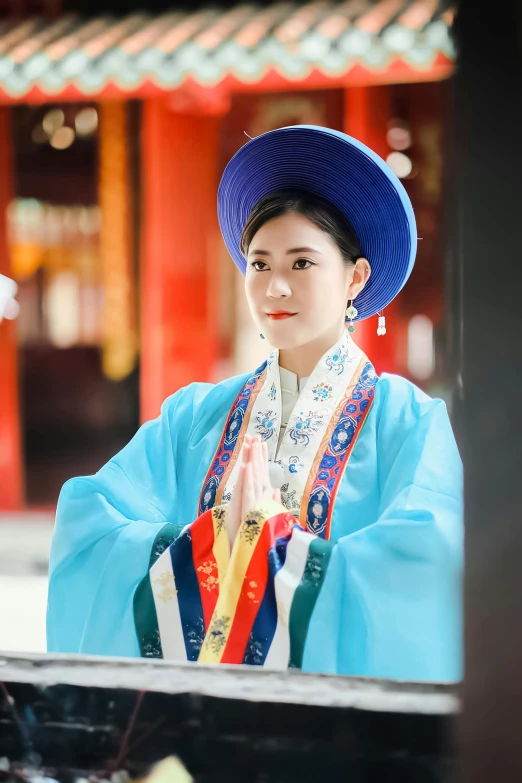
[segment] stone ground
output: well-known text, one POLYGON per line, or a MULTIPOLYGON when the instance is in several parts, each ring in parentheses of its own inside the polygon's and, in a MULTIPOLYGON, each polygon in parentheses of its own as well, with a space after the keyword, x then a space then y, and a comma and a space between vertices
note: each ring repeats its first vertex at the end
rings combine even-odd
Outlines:
POLYGON ((54 518, 51 513, 30 513, 26 514, 0 514, 0 651, 11 651, 46 652, 45 619, 47 596, 47 582, 48 558, 54 518))

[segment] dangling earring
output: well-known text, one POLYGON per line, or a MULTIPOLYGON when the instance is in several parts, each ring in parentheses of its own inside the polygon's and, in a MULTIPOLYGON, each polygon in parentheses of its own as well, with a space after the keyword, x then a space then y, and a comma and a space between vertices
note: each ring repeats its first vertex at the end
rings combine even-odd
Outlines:
POLYGON ((348 332, 352 333, 355 331, 355 327, 353 323, 353 319, 357 317, 358 311, 353 304, 351 299, 348 304, 346 311, 346 318, 349 322, 348 328, 348 332))
POLYGON ((387 334, 385 316, 381 313, 378 318, 378 322, 377 335, 379 336, 383 336, 387 334))
POLYGON ((264 335, 260 333, 260 338, 264 340, 265 339, 264 335))

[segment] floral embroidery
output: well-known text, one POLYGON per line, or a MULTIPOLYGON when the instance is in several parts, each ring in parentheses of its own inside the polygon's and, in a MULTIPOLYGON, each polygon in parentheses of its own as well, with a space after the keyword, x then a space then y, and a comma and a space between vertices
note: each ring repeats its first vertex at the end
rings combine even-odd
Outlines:
POLYGON ((157 588, 153 591, 155 596, 164 603, 171 600, 177 593, 172 573, 165 571, 153 580, 153 584, 158 585, 162 590, 157 588))
POLYGON ((333 449, 338 450, 343 447, 346 443, 348 439, 348 433, 344 430, 342 430, 336 434, 335 438, 337 442, 336 446, 333 449))
POLYGON ((333 387, 330 385, 323 382, 314 387, 312 391, 314 398, 314 402, 324 402, 328 400, 332 397, 333 391, 333 387))
POLYGON ((262 642, 254 637, 253 633, 251 631, 246 648, 243 663, 250 665, 262 665, 264 658, 264 648, 262 642))
POLYGON ((219 579, 217 575, 217 562, 210 560, 203 562, 203 564, 197 568, 198 572, 205 574, 207 578, 201 581, 200 582, 200 586, 210 592, 216 588, 219 583, 219 579))
POLYGON ((173 582, 173 577, 169 570, 161 573, 158 577, 154 579, 154 583, 160 585, 161 587, 165 587, 173 582))
POLYGON ((359 383, 362 388, 373 388, 378 377, 376 372, 372 366, 367 365, 364 370, 359 383))
POLYGON ((211 650, 214 655, 218 655, 223 649, 226 643, 228 631, 230 625, 231 619, 230 617, 217 617, 212 619, 205 641, 205 647, 211 650))
POLYGON ((317 586, 320 584, 323 574, 323 569, 324 553, 322 553, 317 555, 308 557, 303 574, 302 579, 305 582, 311 582, 317 586))
POLYGON ((234 444, 243 421, 244 411, 239 408, 234 411, 226 432, 225 438, 225 442, 230 445, 234 444))
POLYGON ((322 516, 323 512, 322 506, 318 503, 315 503, 312 508, 313 513, 316 518, 320 518, 322 516))
POLYGON ((262 437, 265 441, 271 438, 274 433, 274 424, 277 418, 276 413, 270 410, 269 411, 261 412, 256 415, 256 423, 255 429, 262 437))
POLYGON ((156 597, 164 603, 170 601, 177 594, 177 590, 173 587, 165 587, 161 593, 156 593, 156 597))
POLYGON ((301 412, 293 425, 289 430, 289 435, 293 442, 297 445, 307 446, 310 441, 310 436, 316 433, 319 426, 322 422, 323 416, 324 415, 310 411, 306 416, 301 412))
POLYGON ((197 621, 193 623, 191 627, 187 630, 186 637, 189 644, 195 652, 189 656, 189 660, 197 660, 197 658, 205 640, 205 631, 203 618, 199 617, 197 621))
POLYGON ((323 526, 323 517, 326 511, 325 504, 327 500, 325 491, 320 491, 314 499, 309 510, 313 518, 311 524, 314 533, 319 528, 323 526))
POLYGON ((281 498, 284 506, 289 509, 291 508, 295 509, 299 509, 300 505, 297 500, 297 492, 295 489, 289 492, 289 483, 285 483, 281 488, 281 498))
POLYGON ((223 507, 216 507, 212 509, 212 515, 214 520, 216 524, 216 532, 218 536, 225 529, 226 519, 226 515, 227 509, 223 507))
POLYGON ((350 358, 347 349, 342 345, 337 349, 333 353, 326 358, 326 364, 330 371, 334 372, 338 375, 341 375, 344 371, 346 362, 350 358))
POLYGON ((163 654, 159 630, 155 629, 149 637, 141 636, 142 646, 142 656, 146 658, 163 658, 163 654))
POLYGON ((268 394, 270 400, 273 401, 276 399, 277 393, 276 389, 275 384, 272 384, 269 394, 269 396, 268 394))
POLYGON ((253 511, 246 515, 246 516, 240 531, 240 535, 248 544, 252 545, 260 535, 261 529, 265 516, 263 512, 259 511, 253 511))
POLYGON ((172 542, 176 536, 175 535, 163 535, 154 542, 154 550, 151 555, 151 561, 148 568, 150 568, 152 564, 156 562, 168 547, 169 548, 172 542))
POLYGON ((289 469, 290 473, 295 474, 299 472, 303 467, 303 466, 298 456, 293 456, 289 458, 289 469))

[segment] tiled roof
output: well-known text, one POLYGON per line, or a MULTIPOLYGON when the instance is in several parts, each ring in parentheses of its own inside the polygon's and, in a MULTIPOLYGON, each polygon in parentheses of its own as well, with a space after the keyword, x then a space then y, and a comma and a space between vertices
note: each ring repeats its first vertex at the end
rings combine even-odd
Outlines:
POLYGON ((190 12, 173 11, 157 15, 136 12, 120 19, 105 15, 86 20, 74 14, 64 15, 53 21, 31 18, 21 22, 5 21, 0 24, 0 91, 13 98, 22 98, 36 88, 47 95, 58 95, 71 86, 85 95, 96 95, 112 84, 123 92, 134 93, 146 82, 160 89, 173 89, 190 77, 202 86, 215 85, 230 76, 244 83, 257 83, 272 69, 289 81, 303 81, 313 70, 334 78, 342 77, 358 64, 371 72, 384 72, 398 60, 421 72, 429 70, 437 58, 453 59, 453 49, 449 33, 454 11, 438 0, 313 0, 304 4, 297 2, 275 2, 264 8, 251 3, 238 4, 230 10, 207 8, 190 12))

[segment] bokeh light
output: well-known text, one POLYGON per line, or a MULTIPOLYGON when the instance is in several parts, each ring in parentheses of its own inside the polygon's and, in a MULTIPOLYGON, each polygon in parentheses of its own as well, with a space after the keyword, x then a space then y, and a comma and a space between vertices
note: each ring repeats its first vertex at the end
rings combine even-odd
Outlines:
POLYGON ((402 179, 407 178, 411 173, 413 168, 413 164, 410 158, 402 152, 392 152, 387 157, 386 161, 396 176, 402 179))
POLYGON ((65 126, 58 129, 53 135, 50 142, 52 147, 58 150, 64 150, 71 146, 75 139, 75 133, 73 129, 65 126))
POLYGON ((81 110, 75 117, 75 125, 76 131, 79 136, 87 136, 95 132, 98 126, 98 114, 95 108, 89 107, 81 110))
POLYGON ((63 126, 65 119, 64 112, 60 109, 53 109, 45 114, 42 122, 42 126, 46 134, 50 137, 63 126))

